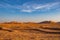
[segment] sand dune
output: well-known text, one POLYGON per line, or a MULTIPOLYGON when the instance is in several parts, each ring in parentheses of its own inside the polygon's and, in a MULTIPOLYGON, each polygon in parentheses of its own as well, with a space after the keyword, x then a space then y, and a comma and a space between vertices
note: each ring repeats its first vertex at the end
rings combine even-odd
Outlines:
POLYGON ((0 23, 0 40, 60 40, 60 25, 55 22, 49 22, 47 23, 46 21, 41 23, 17 23, 17 22, 9 22, 9 23, 7 22, 7 23, 0 23), (46 22, 46 23, 45 23, 46 22))

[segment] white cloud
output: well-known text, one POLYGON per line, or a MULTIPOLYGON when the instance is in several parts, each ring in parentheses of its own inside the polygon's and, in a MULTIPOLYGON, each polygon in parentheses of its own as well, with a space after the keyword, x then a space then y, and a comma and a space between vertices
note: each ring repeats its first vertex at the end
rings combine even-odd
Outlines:
POLYGON ((49 5, 39 5, 34 8, 35 9, 42 9, 47 7, 49 5))
POLYGON ((55 3, 51 3, 43 4, 29 4, 27 3, 23 4, 21 11, 23 9, 22 13, 23 12, 33 12, 33 9, 35 11, 43 9, 41 10, 49 10, 57 7, 57 5, 58 7, 60 3, 58 2, 53 2, 55 3), (27 10, 26 11, 26 9, 27 9, 27 10))
POLYGON ((32 10, 20 10, 23 12, 32 12, 32 10))
POLYGON ((30 3, 25 3, 22 5, 13 5, 6 3, 0 4, 0 8, 3 7, 3 8, 7 8, 18 9, 21 11, 19 12, 29 12, 27 13, 36 11, 41 10, 47 10, 45 11, 55 8, 60 5, 60 3, 58 2, 53 2, 55 3, 50 3, 42 4, 38 4, 32 3, 34 4, 30 3))

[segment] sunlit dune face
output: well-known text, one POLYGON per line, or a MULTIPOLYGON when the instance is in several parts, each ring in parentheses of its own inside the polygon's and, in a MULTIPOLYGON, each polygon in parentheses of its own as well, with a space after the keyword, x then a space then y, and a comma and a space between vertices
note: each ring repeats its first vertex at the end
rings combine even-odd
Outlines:
POLYGON ((60 25, 55 22, 55 23, 53 22, 50 23, 50 22, 49 23, 48 22, 45 23, 44 21, 43 23, 30 23, 30 22, 29 23, 18 23, 18 22, 10 22, 10 23, 0 23, 0 34, 1 34, 0 39, 2 39, 4 40, 7 39, 8 40, 12 39, 12 40, 22 40, 23 37, 23 40, 25 40, 25 39, 28 40, 28 39, 31 39, 31 40, 34 39, 34 40, 37 40, 40 39, 41 40, 41 37, 43 40, 54 39, 54 40, 59 40, 59 34, 58 33, 60 33, 58 28, 60 28, 60 25), (3 35, 5 35, 4 37, 3 35), (56 28, 57 28, 57 29, 56 28), (56 30, 55 29, 56 29, 56 30), (45 35, 45 36, 44 35, 45 35))

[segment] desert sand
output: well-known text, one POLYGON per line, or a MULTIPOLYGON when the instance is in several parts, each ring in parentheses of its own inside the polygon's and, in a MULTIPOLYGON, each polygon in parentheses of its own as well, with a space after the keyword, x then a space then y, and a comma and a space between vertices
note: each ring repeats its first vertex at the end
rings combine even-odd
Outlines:
POLYGON ((22 23, 12 22, 9 22, 5 23, 0 23, 0 40, 60 40, 60 24, 56 23, 57 22, 52 22, 48 23, 48 22, 34 23, 28 23, 30 22, 26 23, 22 23))

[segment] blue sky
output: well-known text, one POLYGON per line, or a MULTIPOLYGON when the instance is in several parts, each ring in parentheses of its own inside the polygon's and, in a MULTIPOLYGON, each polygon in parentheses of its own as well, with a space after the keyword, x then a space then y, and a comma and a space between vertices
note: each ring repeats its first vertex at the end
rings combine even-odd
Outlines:
POLYGON ((26 22, 39 22, 47 20, 58 21, 60 21, 60 0, 0 0, 0 22, 13 21, 26 22))

